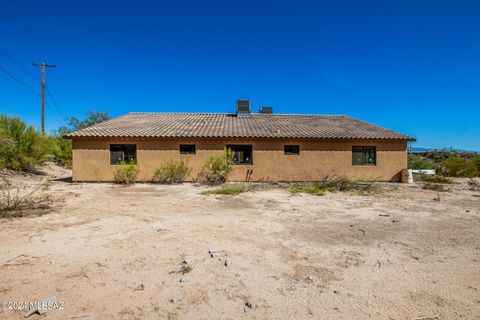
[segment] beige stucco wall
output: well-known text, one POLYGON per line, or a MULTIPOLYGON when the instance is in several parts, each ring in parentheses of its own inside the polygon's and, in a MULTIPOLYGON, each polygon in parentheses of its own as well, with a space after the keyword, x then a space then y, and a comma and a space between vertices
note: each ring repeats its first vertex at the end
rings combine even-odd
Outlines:
POLYGON ((110 158, 109 145, 122 143, 137 144, 137 163, 140 171, 139 176, 141 180, 147 181, 151 179, 155 168, 165 160, 183 158, 188 159, 192 170, 190 181, 195 178, 206 159, 211 156, 223 154, 223 148, 228 144, 251 144, 253 148, 253 165, 236 165, 230 177, 230 181, 245 181, 250 170, 250 181, 312 181, 319 180, 326 176, 345 176, 354 177, 364 180, 393 181, 400 181, 401 175, 401 170, 407 168, 407 147, 405 141, 372 141, 316 140, 230 139, 141 139, 129 140, 95 139, 75 138, 73 142, 73 181, 112 181, 116 165, 110 165, 110 158), (376 166, 352 166, 352 146, 376 146, 377 154, 376 166), (196 144, 196 155, 179 155, 179 144, 196 144), (284 155, 284 144, 300 144, 300 155, 284 155))

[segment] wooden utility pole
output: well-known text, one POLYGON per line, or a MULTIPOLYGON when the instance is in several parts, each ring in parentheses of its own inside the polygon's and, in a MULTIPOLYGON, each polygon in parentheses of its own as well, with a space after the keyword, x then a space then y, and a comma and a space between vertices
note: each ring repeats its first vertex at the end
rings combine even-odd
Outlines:
POLYGON ((50 65, 44 62, 40 64, 32 63, 33 66, 42 67, 42 78, 41 82, 42 92, 42 119, 41 123, 42 131, 42 136, 46 135, 45 134, 45 68, 50 68, 57 67, 54 65, 50 65))

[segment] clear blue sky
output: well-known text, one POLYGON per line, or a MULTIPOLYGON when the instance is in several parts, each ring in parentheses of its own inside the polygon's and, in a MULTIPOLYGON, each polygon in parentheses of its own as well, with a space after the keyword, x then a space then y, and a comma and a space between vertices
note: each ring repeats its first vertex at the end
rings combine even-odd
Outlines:
MULTIPOLYGON (((346 114, 415 136, 418 140, 416 146, 433 147, 453 147, 480 150, 480 1, 408 1, 277 1, 168 1, 162 2, 124 1, 3 1, 0 13, 0 47, 33 74, 37 79, 0 54, 0 64, 24 81, 39 89, 40 69, 32 67, 30 63, 44 60, 58 67, 47 72, 47 83, 57 103, 58 109, 47 95, 47 130, 54 130, 66 115, 82 115, 86 110, 107 111, 116 116, 132 111, 180 111, 233 112, 236 98, 250 98, 255 109, 261 105, 273 106, 276 113, 346 114)), ((0 111, 19 116, 38 127, 40 123, 40 98, 0 73, 0 111)))

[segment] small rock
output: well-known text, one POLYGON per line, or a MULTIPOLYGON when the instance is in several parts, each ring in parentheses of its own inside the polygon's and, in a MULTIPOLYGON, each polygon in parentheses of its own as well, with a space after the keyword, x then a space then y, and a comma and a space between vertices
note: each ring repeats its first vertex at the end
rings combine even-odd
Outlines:
POLYGON ((252 302, 248 302, 248 300, 245 304, 245 306, 246 306, 251 309, 254 308, 256 308, 256 305, 251 303, 252 302))
POLYGON ((339 293, 339 291, 335 290, 334 289, 333 293, 338 295, 339 293))
POLYGON ((313 278, 312 276, 308 276, 308 280, 311 280, 312 282, 313 278))
POLYGON ((469 211, 471 210, 466 210, 467 213, 471 212, 469 211))
POLYGON ((180 297, 175 297, 169 300, 171 303, 177 303, 182 301, 182 298, 180 297))
POLYGON ((219 256, 219 254, 217 250, 209 250, 208 253, 212 259, 213 258, 219 256))
POLYGON ((230 265, 228 261, 229 260, 225 260, 224 262, 224 266, 227 267, 230 265))
POLYGON ((182 264, 189 265, 191 265, 193 261, 193 258, 189 257, 185 257, 182 261, 182 264))
POLYGON ((54 303, 57 302, 56 298, 54 297, 50 297, 48 298, 43 300, 39 302, 39 304, 30 308, 29 309, 27 313, 26 313, 24 317, 26 318, 36 313, 42 315, 48 311, 48 307, 47 309, 48 304, 54 303))
POLYGON ((190 277, 184 276, 183 275, 180 279, 180 282, 183 283, 189 282, 191 281, 190 277))
POLYGON ((96 315, 92 312, 88 312, 84 313, 70 316, 67 318, 71 319, 75 319, 88 318, 93 317, 96 315))
POLYGON ((143 291, 145 289, 145 285, 142 283, 135 287, 134 291, 143 291))

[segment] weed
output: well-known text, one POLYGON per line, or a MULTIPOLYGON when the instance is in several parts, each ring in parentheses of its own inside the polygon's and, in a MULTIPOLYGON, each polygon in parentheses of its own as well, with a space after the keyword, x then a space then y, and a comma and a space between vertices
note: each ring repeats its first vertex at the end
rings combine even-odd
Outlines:
POLYGON ((4 287, 0 287, 0 294, 4 295, 8 292, 11 291, 11 288, 4 287))
POLYGON ((314 195, 321 196, 325 195, 326 191, 326 188, 322 186, 317 183, 291 183, 288 189, 292 194, 296 195, 300 193, 308 193, 314 195))
POLYGON ((208 195, 237 195, 244 192, 248 190, 248 189, 245 185, 231 184, 233 185, 228 185, 218 188, 201 192, 201 194, 208 195))
POLYGON ((179 183, 183 182, 191 171, 186 160, 180 159, 182 160, 172 160, 164 162, 154 171, 153 181, 166 184, 179 183))
POLYGON ((188 273, 192 271, 193 269, 193 267, 192 266, 188 264, 182 263, 179 271, 177 272, 180 273, 183 275, 188 273))

